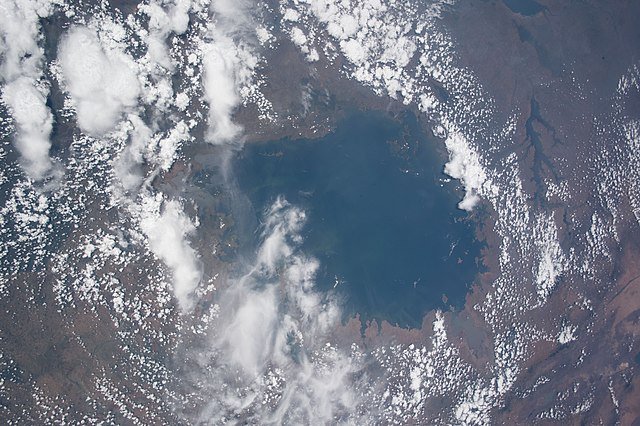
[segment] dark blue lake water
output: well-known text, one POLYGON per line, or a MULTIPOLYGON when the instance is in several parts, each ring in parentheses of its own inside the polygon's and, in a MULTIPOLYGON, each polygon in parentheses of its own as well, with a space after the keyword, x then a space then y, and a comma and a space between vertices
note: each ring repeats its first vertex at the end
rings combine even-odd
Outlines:
POLYGON ((475 263, 481 246, 474 238, 473 227, 465 218, 465 213, 455 208, 461 194, 456 194, 454 183, 443 183, 443 161, 410 114, 397 121, 379 113, 355 113, 340 124, 335 132, 316 140, 285 140, 247 145, 236 159, 234 167, 240 187, 248 196, 256 211, 260 212, 279 195, 284 195, 288 201, 303 208, 308 216, 303 250, 321 260, 321 268, 318 285, 324 289, 331 289, 338 280, 337 290, 344 297, 347 314, 359 313, 363 319, 385 319, 403 326, 418 326, 426 312, 436 307, 461 306, 468 288, 479 269, 475 263))
POLYGON ((512 12, 520 14, 526 16, 533 16, 547 9, 546 7, 534 0, 503 0, 505 4, 512 12))

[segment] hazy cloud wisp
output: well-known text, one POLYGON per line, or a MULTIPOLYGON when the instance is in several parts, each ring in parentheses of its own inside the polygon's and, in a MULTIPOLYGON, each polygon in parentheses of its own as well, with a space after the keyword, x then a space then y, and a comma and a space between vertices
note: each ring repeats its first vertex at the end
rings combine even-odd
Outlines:
POLYGON ((207 136, 209 142, 215 144, 238 144, 237 138, 241 132, 241 127, 233 121, 233 114, 236 108, 240 105, 241 99, 240 93, 241 87, 249 84, 254 68, 257 64, 258 59, 252 47, 255 36, 255 31, 250 14, 248 3, 242 1, 234 2, 223 0, 212 2, 211 9, 214 16, 214 22, 209 29, 211 41, 202 46, 204 100, 209 106, 209 130, 207 136))
POLYGON ((200 419, 211 422, 224 421, 225 413, 242 414, 249 418, 254 417, 263 424, 296 423, 311 419, 321 424, 335 420, 336 416, 353 412, 358 400, 351 375, 361 367, 355 360, 332 345, 330 332, 339 323, 341 312, 338 305, 331 295, 318 292, 314 289, 319 262, 300 251, 301 231, 305 221, 305 213, 280 198, 264 213, 261 245, 257 249, 256 258, 248 273, 234 281, 221 295, 219 300, 220 312, 212 326, 212 352, 216 365, 215 369, 217 377, 211 381, 212 401, 201 413, 200 419), (234 383, 238 387, 217 386, 217 380, 227 383, 234 383), (278 403, 265 405, 259 402, 272 398, 278 403))

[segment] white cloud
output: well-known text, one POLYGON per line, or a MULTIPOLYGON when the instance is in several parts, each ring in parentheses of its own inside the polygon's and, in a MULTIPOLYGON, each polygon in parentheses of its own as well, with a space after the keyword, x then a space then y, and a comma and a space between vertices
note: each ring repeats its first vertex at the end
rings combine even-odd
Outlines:
POLYGON ((567 261, 559 242, 557 226, 553 215, 540 215, 536 217, 536 222, 533 231, 534 239, 537 250, 537 266, 533 272, 535 277, 537 294, 539 299, 536 307, 545 303, 561 277, 567 268, 567 261))
POLYGON ((189 21, 189 12, 191 8, 191 1, 187 0, 178 0, 176 3, 167 7, 163 7, 160 3, 153 2, 140 5, 139 10, 149 16, 148 33, 146 40, 148 47, 148 53, 152 61, 168 70, 172 70, 174 66, 166 45, 166 39, 170 32, 178 34, 182 34, 187 30, 189 21))
POLYGON ((262 241, 258 248, 255 261, 247 274, 234 281, 222 293, 219 300, 220 312, 212 328, 213 353, 219 354, 215 373, 226 386, 226 391, 214 384, 212 403, 203 411, 200 420, 209 422, 224 421, 224 411, 234 414, 247 413, 257 416, 257 421, 276 424, 304 422, 304 419, 312 419, 320 424, 332 422, 339 413, 353 411, 359 400, 351 376, 360 366, 347 354, 335 348, 329 341, 329 333, 340 321, 341 312, 337 304, 328 294, 315 291, 314 286, 319 263, 300 252, 301 232, 305 219, 305 213, 280 198, 265 213, 263 220, 262 241), (255 401, 279 401, 274 405, 252 406, 255 401), (232 381, 225 378, 223 374, 231 374, 232 381))
POLYGON ((271 354, 278 312, 278 304, 274 287, 253 290, 246 285, 241 284, 231 288, 224 298, 225 305, 232 308, 224 312, 227 321, 224 327, 220 328, 221 332, 216 343, 224 350, 231 363, 240 367, 249 376, 254 377, 262 372, 265 362, 271 354))
POLYGON ((576 333, 577 327, 570 325, 565 325, 559 333, 557 338, 557 342, 563 345, 575 340, 576 340, 576 333))
POLYGON ((88 134, 94 136, 100 136, 111 130, 120 119, 125 110, 136 105, 140 90, 134 66, 131 59, 121 52, 105 51, 94 31, 85 27, 73 27, 62 41, 59 47, 59 59, 67 89, 76 105, 77 119, 79 127, 88 134))
POLYGON ((261 246, 258 251, 257 262, 258 269, 268 274, 273 274, 278 266, 280 262, 290 257, 292 253, 292 248, 289 240, 299 240, 298 232, 304 223, 305 219, 305 213, 299 209, 291 208, 287 201, 279 197, 269 209, 266 214, 263 235, 263 241, 261 246))
POLYGON ((246 0, 216 0, 211 3, 211 10, 215 13, 217 20, 217 29, 228 35, 234 35, 246 31, 250 32, 254 30, 254 26, 250 14, 250 8, 254 6, 246 0))
POLYGON ((237 48, 230 38, 221 36, 212 44, 205 46, 203 60, 204 72, 203 76, 204 98, 209 106, 209 125, 208 140, 212 143, 225 143, 230 142, 241 132, 241 127, 232 121, 232 114, 240 102, 240 98, 236 83, 235 73, 238 66, 237 48))
POLYGON ((120 129, 124 132, 121 138, 127 138, 128 142, 117 158, 114 164, 114 173, 125 191, 135 194, 142 184, 144 179, 150 179, 161 171, 167 172, 177 159, 179 151, 183 143, 191 138, 188 125, 184 121, 180 121, 165 132, 153 132, 137 114, 129 114, 126 121, 120 129), (148 170, 144 170, 144 166, 150 166, 148 170))
POLYGON ((283 19, 286 21, 297 22, 300 16, 299 14, 296 10, 289 8, 287 8, 283 14, 283 19))
POLYGON ((209 106, 209 127, 207 138, 210 143, 217 144, 237 144, 242 129, 239 125, 233 122, 233 114, 241 101, 241 89, 249 85, 253 77, 253 71, 257 64, 258 59, 253 50, 252 45, 257 44, 255 24, 251 18, 249 4, 243 1, 218 0, 212 3, 211 8, 215 18, 209 29, 211 42, 202 46, 204 99, 209 106))
POLYGON ((449 161, 445 166, 444 172, 453 178, 461 181, 465 189, 465 195, 462 201, 457 205, 461 209, 471 211, 480 200, 478 193, 484 183, 487 179, 484 169, 480 163, 479 155, 473 150, 464 136, 460 132, 450 131, 445 141, 445 144, 449 152, 449 161))
POLYGON ((345 55, 351 62, 356 63, 361 63, 366 57, 366 52, 361 43, 354 39, 349 39, 351 40, 341 42, 340 45, 345 55))
POLYGON ((187 30, 189 22, 189 12, 192 7, 192 0, 176 0, 173 6, 169 10, 168 14, 170 18, 171 30, 177 34, 183 34, 187 30))
POLYGON ((147 237, 151 251, 171 269, 173 277, 174 294, 182 311, 189 311, 194 306, 193 293, 201 280, 202 274, 196 252, 187 241, 187 237, 194 232, 195 228, 193 224, 184 213, 180 204, 174 200, 163 200, 163 196, 159 194, 154 197, 143 197, 143 201, 140 206, 136 206, 142 213, 140 227, 147 237))
POLYGON ((2 100, 9 108, 17 127, 17 134, 15 140, 15 145, 21 156, 22 166, 29 175, 36 180, 44 178, 49 173, 53 166, 48 154, 51 144, 49 138, 52 128, 53 119, 49 110, 46 106, 46 96, 34 86, 34 80, 27 77, 21 77, 5 85, 2 94, 2 100))
POLYGON ((335 18, 335 20, 328 23, 327 30, 331 36, 335 37, 342 40, 345 40, 352 36, 357 32, 358 28, 358 21, 353 16, 345 14, 335 18))
POLYGON ((291 31, 291 38, 294 43, 295 44, 300 47, 301 47, 305 46, 307 42, 307 38, 300 28, 296 27, 293 27, 291 31))
POLYGON ((0 72, 4 80, 12 80, 23 75, 34 77, 41 75, 41 64, 43 53, 37 44, 39 36, 39 18, 48 16, 51 11, 50 1, 8 0, 0 3, 0 32, 2 36, 0 40, 0 55, 3 60, 0 66, 0 72))
POLYGON ((49 139, 52 128, 53 118, 46 104, 48 88, 39 83, 42 77, 43 50, 38 46, 40 25, 39 19, 48 15, 52 11, 48 1, 7 1, 0 4, 0 57, 3 61, 0 65, 0 78, 5 84, 2 94, 2 100, 7 106, 15 121, 17 132, 14 143, 21 157, 21 165, 31 178, 38 180, 49 175, 54 166, 48 154, 51 144, 49 139))
POLYGON ((184 121, 179 121, 169 132, 164 138, 160 139, 158 143, 159 147, 159 152, 155 159, 156 162, 161 169, 166 172, 171 168, 176 159, 176 155, 182 144, 190 138, 189 128, 184 121))
POLYGON ((152 137, 152 131, 137 115, 129 114, 127 123, 129 140, 129 144, 123 149, 114 165, 114 172, 123 188, 127 191, 131 191, 137 188, 142 182, 143 176, 137 168, 142 164, 146 156, 146 151, 152 137))

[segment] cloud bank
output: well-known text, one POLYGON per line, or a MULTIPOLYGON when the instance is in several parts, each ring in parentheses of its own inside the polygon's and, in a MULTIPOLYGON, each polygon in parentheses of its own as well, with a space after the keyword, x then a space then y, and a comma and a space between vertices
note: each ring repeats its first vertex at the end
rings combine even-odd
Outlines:
POLYGON ((43 50, 37 45, 40 34, 39 18, 47 16, 50 12, 49 2, 19 1, 7 1, 0 4, 0 57, 2 61, 0 65, 0 78, 5 84, 2 93, 2 101, 8 108, 14 120, 17 130, 14 144, 21 157, 21 166, 30 177, 37 180, 47 177, 53 169, 53 164, 49 156, 50 142, 49 138, 52 129, 53 117, 46 104, 48 88, 40 83, 42 76, 43 50))
POLYGON ((140 89, 135 70, 132 60, 123 53, 103 49, 95 32, 87 27, 74 27, 68 33, 59 46, 58 56, 67 89, 75 103, 76 107, 78 125, 83 131, 92 136, 101 136, 113 128, 127 108, 134 107, 137 103, 137 99, 140 93, 140 89))

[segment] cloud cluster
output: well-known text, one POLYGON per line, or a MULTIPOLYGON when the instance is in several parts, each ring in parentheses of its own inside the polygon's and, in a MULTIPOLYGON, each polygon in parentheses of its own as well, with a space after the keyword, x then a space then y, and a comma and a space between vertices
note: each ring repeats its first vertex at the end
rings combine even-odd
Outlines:
POLYGON ((557 284, 559 279, 567 271, 567 260, 560 245, 557 226, 553 215, 537 215, 533 230, 534 238, 537 251, 536 255, 538 263, 535 279, 539 305, 546 303, 547 299, 557 284))
POLYGON ((449 162, 445 164, 445 173, 453 178, 461 181, 465 189, 465 196, 458 206, 461 210, 471 211, 480 200, 478 192, 487 179, 484 169, 480 163, 479 156, 472 148, 466 139, 460 132, 452 131, 448 135, 445 141, 446 148, 449 152, 449 162))
POLYGON ((166 39, 170 32, 178 34, 183 34, 187 29, 189 21, 189 17, 188 13, 191 8, 191 0, 179 0, 174 4, 163 8, 161 4, 157 2, 151 2, 147 4, 141 4, 138 9, 149 16, 147 44, 149 57, 152 61, 162 66, 168 70, 172 70, 174 66, 172 61, 169 56, 166 44, 166 39))
POLYGON ((125 23, 107 17, 90 22, 87 26, 73 26, 62 39, 58 47, 58 57, 63 85, 75 105, 78 127, 90 136, 103 139, 119 150, 112 162, 114 179, 110 186, 112 200, 121 205, 138 224, 143 235, 139 241, 166 265, 171 274, 174 295, 182 312, 189 312, 194 304, 193 294, 201 279, 202 273, 197 253, 188 241, 195 228, 178 201, 168 199, 149 183, 162 171, 168 171, 176 159, 181 145, 191 138, 189 125, 170 113, 173 100, 172 76, 177 68, 167 46, 169 32, 183 33, 187 30, 192 2, 188 0, 177 0, 171 3, 158 0, 139 5, 140 21, 149 16, 148 29, 143 23, 130 20, 125 23), (134 33, 148 46, 147 54, 134 59, 126 53, 126 42, 134 33))
POLYGON ((42 76, 43 50, 37 45, 40 34, 39 18, 49 15, 51 10, 49 2, 19 1, 8 0, 0 4, 0 57, 2 61, 0 65, 0 78, 5 84, 2 93, 2 101, 8 108, 15 122, 17 131, 14 143, 21 157, 21 165, 31 178, 39 180, 49 175, 54 166, 48 154, 51 144, 49 139, 52 128, 53 118, 46 104, 48 88, 40 83, 42 76))
POLYGON ((156 197, 144 196, 140 211, 144 212, 140 221, 140 227, 147 237, 151 251, 171 269, 173 276, 174 294, 183 312, 189 311, 194 305, 193 293, 200 281, 202 276, 201 268, 194 249, 188 244, 187 237, 195 231, 194 225, 184 213, 179 202, 172 200, 165 200, 159 193, 156 197))
POLYGON ((305 213, 280 198, 265 212, 261 243, 257 250, 255 261, 246 275, 240 277, 219 297, 220 312, 213 326, 212 349, 218 356, 215 370, 225 384, 234 383, 238 386, 225 391, 216 388, 213 400, 200 416, 207 421, 224 421, 225 412, 255 417, 256 421, 278 424, 289 423, 303 423, 313 418, 319 424, 334 421, 337 416, 352 412, 358 401, 351 376, 360 367, 350 356, 335 348, 330 342, 330 330, 340 322, 340 309, 331 296, 313 290, 318 262, 300 252, 301 232, 305 219, 305 213), (247 392, 245 385, 251 389, 247 398, 238 398, 247 392), (225 371, 233 376, 233 381, 223 375, 225 371), (258 402, 266 400, 274 403, 264 404, 258 402))
POLYGON ((139 84, 132 60, 122 52, 108 51, 103 48, 95 32, 87 27, 73 27, 64 38, 59 47, 58 56, 67 89, 75 103, 76 107, 78 125, 83 131, 92 136, 101 136, 113 128, 119 120, 126 109, 136 106, 140 90, 139 84))

